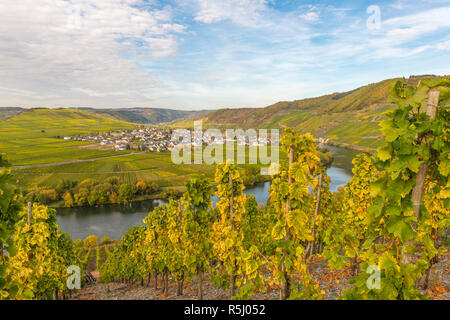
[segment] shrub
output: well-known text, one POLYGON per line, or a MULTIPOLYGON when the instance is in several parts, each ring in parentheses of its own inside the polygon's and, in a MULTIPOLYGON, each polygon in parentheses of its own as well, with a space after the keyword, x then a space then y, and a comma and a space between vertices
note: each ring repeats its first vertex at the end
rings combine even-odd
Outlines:
POLYGON ((114 242, 108 237, 106 236, 101 239, 101 243, 102 245, 107 244, 111 244, 109 243, 114 242))
POLYGON ((117 185, 115 186, 119 185, 120 181, 120 179, 116 176, 111 176, 113 177, 108 177, 105 181, 105 183, 108 183, 112 185, 117 185))
POLYGON ((174 189, 167 189, 166 191, 162 193, 162 198, 164 199, 173 198, 177 198, 181 197, 182 193, 178 190, 174 189))
POLYGON ((49 202, 58 200, 58 194, 55 189, 47 189, 49 190, 44 190, 40 191, 39 195, 37 200, 43 204, 48 204, 49 202))
POLYGON ((147 183, 144 181, 138 181, 135 186, 136 186, 136 190, 138 194, 142 195, 146 194, 148 187, 147 183))
POLYGON ((81 239, 76 239, 74 242, 74 246, 78 248, 82 248, 83 246, 83 240, 81 239))
POLYGON ((128 184, 124 184, 120 185, 118 192, 119 192, 119 201, 122 202, 126 202, 132 199, 134 193, 133 191, 133 187, 131 184, 127 183, 128 184))
POLYGON ((89 235, 84 241, 84 247, 92 247, 97 246, 97 245, 99 241, 99 237, 95 235, 89 235))
POLYGON ((69 207, 69 208, 74 206, 74 200, 71 193, 70 192, 66 192, 63 197, 63 199, 65 203, 65 207, 69 207))

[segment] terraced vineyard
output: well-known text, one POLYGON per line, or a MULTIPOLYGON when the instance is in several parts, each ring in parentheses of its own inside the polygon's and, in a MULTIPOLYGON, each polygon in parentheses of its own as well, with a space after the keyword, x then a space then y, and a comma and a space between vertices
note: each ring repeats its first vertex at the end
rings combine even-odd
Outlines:
POLYGON ((14 166, 14 173, 25 190, 54 187, 63 180, 70 181, 77 183, 89 178, 101 181, 112 176, 118 177, 122 182, 133 183, 140 181, 151 181, 163 187, 183 186, 186 181, 200 174, 206 176, 212 181, 215 167, 206 165, 176 165, 172 162, 170 152, 143 152, 103 150, 84 147, 93 143, 67 140, 62 137, 98 132, 134 129, 137 124, 117 120, 108 115, 90 110, 56 109, 29 109, 13 117, 0 120, 0 153, 6 153, 10 161, 14 166))
POLYGON ((100 181, 110 176, 118 176, 122 181, 135 182, 141 180, 152 181, 163 187, 183 185, 186 180, 199 174, 204 174, 212 178, 215 170, 214 166, 194 165, 176 165, 172 163, 169 151, 164 153, 155 153, 135 154, 127 156, 102 159, 93 161, 50 166, 28 168, 15 171, 15 174, 24 185, 31 187, 41 185, 56 185, 60 180, 64 179, 78 182, 88 178, 92 178, 100 181))
POLYGON ((16 165, 26 165, 59 162, 67 160, 96 158, 118 154, 113 151, 86 149, 79 147, 90 143, 66 140, 62 137, 80 134, 125 129, 132 129, 136 126, 131 123, 120 121, 108 116, 98 114, 91 111, 87 111, 64 109, 31 109, 23 111, 14 117, 0 120, 0 152, 7 153, 10 161, 16 165))

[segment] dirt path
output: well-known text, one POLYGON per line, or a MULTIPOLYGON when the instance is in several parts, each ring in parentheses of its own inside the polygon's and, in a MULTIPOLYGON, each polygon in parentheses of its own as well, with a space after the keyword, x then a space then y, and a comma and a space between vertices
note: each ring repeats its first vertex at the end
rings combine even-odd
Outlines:
POLYGON ((32 168, 46 167, 58 165, 62 165, 69 164, 85 162, 93 162, 93 161, 106 159, 122 157, 133 155, 143 154, 147 152, 135 152, 137 153, 132 153, 116 155, 103 157, 88 159, 75 159, 67 161, 58 162, 41 164, 26 165, 18 166, 13 166, 12 169, 15 170, 25 169, 32 168))

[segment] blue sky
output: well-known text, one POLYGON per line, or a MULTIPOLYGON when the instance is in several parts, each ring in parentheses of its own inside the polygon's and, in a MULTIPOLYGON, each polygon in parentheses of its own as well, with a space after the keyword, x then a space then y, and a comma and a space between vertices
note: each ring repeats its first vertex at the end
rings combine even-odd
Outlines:
POLYGON ((292 100, 352 89, 388 78, 421 74, 450 74, 450 1, 436 0, 359 1, 229 0, 169 0, 165 1, 121 0, 92 1, 88 0, 3 0, 0 6, 0 106, 38 106, 59 107, 80 106, 103 107, 155 107, 191 110, 243 107, 263 107, 281 100, 292 100))

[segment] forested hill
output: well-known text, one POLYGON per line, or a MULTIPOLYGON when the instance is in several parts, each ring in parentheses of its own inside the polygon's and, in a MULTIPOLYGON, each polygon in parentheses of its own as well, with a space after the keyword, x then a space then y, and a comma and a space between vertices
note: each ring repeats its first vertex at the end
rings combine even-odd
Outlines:
POLYGON ((4 118, 8 118, 13 116, 23 111, 23 109, 19 107, 3 107, 5 108, 0 108, 0 119, 4 118))
MULTIPOLYGON (((294 127, 301 132, 310 132, 319 137, 327 137, 339 144, 344 144, 373 148, 377 147, 380 140, 379 121, 383 118, 382 113, 391 107, 388 101, 390 83, 400 79, 389 79, 376 83, 370 84, 348 92, 335 93, 313 98, 291 101, 282 101, 263 108, 222 109, 199 117, 203 122, 203 127, 260 128, 294 127)), ((438 76, 411 76, 407 82, 414 84, 423 79, 438 76)), ((192 120, 174 122, 173 126, 192 126, 192 120)))
POLYGON ((188 111, 168 109, 152 108, 134 108, 106 109, 102 109, 80 108, 81 109, 94 111, 98 113, 110 115, 116 119, 129 122, 143 124, 156 124, 174 121, 178 120, 189 119, 201 116, 211 112, 210 110, 194 111, 188 111))
MULTIPOLYGON (((115 109, 109 108, 105 109, 85 108, 81 107, 74 109, 89 111, 92 113, 96 113, 100 115, 105 115, 111 118, 122 121, 141 124, 156 124, 175 121, 178 120, 189 119, 201 116, 211 112, 210 110, 194 111, 188 111, 168 109, 150 108, 125 108, 115 109)), ((0 109, 0 119, 12 117, 26 109, 18 107, 5 107, 0 109)))

